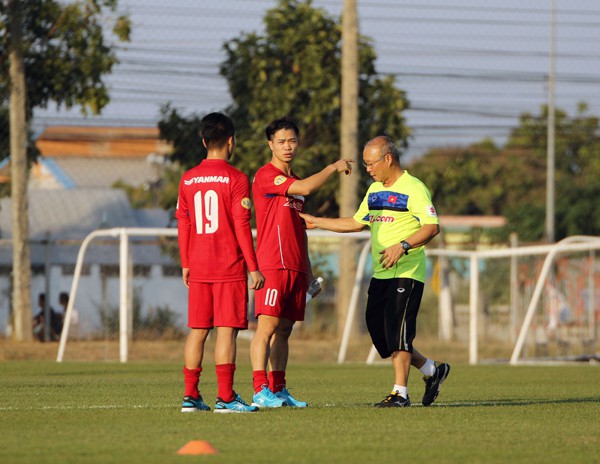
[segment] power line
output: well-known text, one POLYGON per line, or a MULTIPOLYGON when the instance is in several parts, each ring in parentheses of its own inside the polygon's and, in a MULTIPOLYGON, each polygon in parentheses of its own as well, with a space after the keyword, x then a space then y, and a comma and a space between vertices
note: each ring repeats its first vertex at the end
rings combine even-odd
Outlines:
MULTIPOLYGON (((378 57, 376 65, 380 77, 395 76, 397 87, 406 91, 411 104, 405 115, 414 134, 411 144, 416 148, 429 146, 425 139, 437 142, 446 139, 501 137, 518 124, 519 115, 525 112, 537 112, 546 99, 549 11, 545 2, 484 3, 464 5, 456 1, 423 2, 394 0, 366 0, 359 3, 361 33, 371 37, 378 57)), ((223 43, 249 32, 264 34, 263 18, 266 10, 276 7, 276 0, 258 0, 207 2, 199 8, 195 1, 168 3, 143 0, 120 0, 121 12, 130 12, 134 26, 131 44, 115 44, 120 63, 106 80, 111 90, 111 103, 100 118, 87 118, 85 124, 101 121, 108 124, 155 125, 158 117, 157 108, 169 101, 186 111, 201 113, 208 109, 223 108, 231 103, 226 81, 218 72, 225 57, 223 43)), ((565 3, 558 9, 557 90, 559 105, 574 105, 576 101, 588 101, 592 107, 600 105, 600 77, 598 43, 600 39, 600 8, 579 7, 577 2, 565 3)), ((48 124, 60 121, 76 124, 82 119, 75 111, 66 116, 47 111, 36 113, 37 123, 48 124)), ((336 19, 341 12, 341 2, 337 0, 314 0, 313 6, 324 9, 336 19)))

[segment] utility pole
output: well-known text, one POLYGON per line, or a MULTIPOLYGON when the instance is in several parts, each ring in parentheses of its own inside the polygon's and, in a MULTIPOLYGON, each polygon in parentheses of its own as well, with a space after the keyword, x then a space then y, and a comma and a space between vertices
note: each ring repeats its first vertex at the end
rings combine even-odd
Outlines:
POLYGON ((546 240, 549 244, 555 242, 555 94, 555 75, 556 9, 556 0, 551 0, 550 47, 550 60, 548 86, 547 145, 547 171, 546 194, 546 217, 545 232, 546 240))
POLYGON ((19 341, 28 341, 32 340, 30 286, 31 280, 28 213, 27 182, 28 178, 27 153, 26 92, 23 52, 21 8, 19 0, 8 0, 9 33, 10 91, 10 143, 12 211, 13 225, 13 293, 12 304, 14 319, 14 338, 19 341))
MULTIPOLYGON (((344 0, 344 9, 342 17, 342 59, 341 82, 341 156, 345 158, 353 158, 357 161, 354 166, 355 172, 349 176, 342 176, 340 184, 340 196, 339 201, 341 217, 353 216, 358 206, 357 190, 359 183, 358 171, 360 164, 358 158, 358 94, 359 90, 358 79, 359 70, 358 57, 358 25, 356 0, 344 0)), ((339 273, 337 308, 337 329, 338 337, 342 336, 353 288, 357 264, 359 244, 354 240, 342 237, 339 262, 339 273)))

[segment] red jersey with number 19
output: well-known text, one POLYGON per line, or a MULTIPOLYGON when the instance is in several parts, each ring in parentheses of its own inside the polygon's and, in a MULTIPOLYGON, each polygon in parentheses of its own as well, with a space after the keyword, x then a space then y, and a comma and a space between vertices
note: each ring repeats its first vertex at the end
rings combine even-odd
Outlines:
POLYGON ((247 265, 249 271, 256 271, 258 267, 254 250, 250 225, 251 207, 249 182, 247 176, 224 160, 206 159, 184 174, 180 182, 177 208, 175 216, 178 221, 178 237, 182 267, 190 269, 189 282, 219 282, 247 280, 247 265))
POLYGON ((299 178, 294 175, 288 176, 273 164, 269 163, 258 170, 253 181, 252 191, 255 206, 257 233, 257 257, 261 271, 266 270, 285 269, 307 273, 307 249, 304 224, 297 212, 303 212, 304 202, 304 196, 287 195, 290 185, 299 178))

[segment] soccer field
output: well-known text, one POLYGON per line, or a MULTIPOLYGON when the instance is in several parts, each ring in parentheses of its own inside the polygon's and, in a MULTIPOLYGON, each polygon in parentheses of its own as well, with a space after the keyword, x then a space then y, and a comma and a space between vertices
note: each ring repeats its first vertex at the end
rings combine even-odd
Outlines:
MULTIPOLYGON (((59 364, 47 361, 9 361, 0 363, 0 462, 5 463, 199 463, 417 463, 421 462, 464 463, 524 462, 529 463, 600 463, 600 366, 584 365, 510 367, 506 365, 471 366, 455 364, 434 405, 428 408, 419 405, 424 383, 413 369, 409 387, 413 408, 382 410, 371 407, 373 402, 381 400, 392 386, 392 371, 390 365, 336 364, 298 364, 290 366, 287 377, 294 394, 310 403, 308 410, 280 409, 248 414, 179 413, 182 390, 181 363, 140 362, 125 364, 98 362, 59 364), (208 441, 219 453, 196 456, 177 455, 177 451, 192 440, 208 441)), ((236 372, 236 390, 247 400, 251 399, 251 366, 241 363, 236 372)), ((208 363, 203 374, 202 390, 211 407, 216 393, 214 366, 208 363)))

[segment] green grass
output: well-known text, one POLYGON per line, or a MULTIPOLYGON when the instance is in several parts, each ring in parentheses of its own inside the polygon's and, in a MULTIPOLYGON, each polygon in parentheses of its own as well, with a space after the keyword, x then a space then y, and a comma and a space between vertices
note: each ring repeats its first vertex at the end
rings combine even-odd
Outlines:
MULTIPOLYGON (((471 366, 455 364, 435 404, 429 408, 418 406, 397 410, 373 409, 372 403, 381 399, 393 385, 390 365, 293 364, 287 372, 292 393, 311 403, 307 410, 281 409, 248 414, 179 413, 183 386, 180 363, 62 363, 31 361, 0 362, 0 463, 204 463, 411 463, 430 462, 451 463, 550 462, 587 463, 600 462, 600 366, 585 365, 518 367, 502 365, 471 366), (206 440, 220 452, 216 455, 180 456, 175 452, 191 440, 206 440)), ((240 364, 236 373, 236 389, 246 400, 251 398, 250 365, 240 364)), ((201 386, 205 399, 213 399, 216 393, 214 367, 207 363, 201 386)), ((417 371, 412 372, 409 388, 414 404, 419 404, 424 386, 417 371)))

